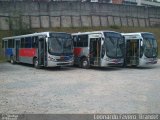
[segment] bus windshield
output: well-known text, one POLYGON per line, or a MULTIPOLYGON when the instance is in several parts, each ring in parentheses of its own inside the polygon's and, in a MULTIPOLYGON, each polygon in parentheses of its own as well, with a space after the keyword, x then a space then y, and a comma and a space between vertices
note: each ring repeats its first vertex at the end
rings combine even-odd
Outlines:
POLYGON ((158 53, 157 46, 158 48, 157 43, 157 42, 155 38, 152 34, 146 33, 144 33, 142 34, 144 46, 144 52, 145 56, 149 58, 153 57, 157 57, 158 53))
POLYGON ((108 57, 113 58, 122 58, 123 56, 124 41, 122 36, 118 33, 110 32, 104 32, 105 39, 106 53, 108 57))
POLYGON ((50 36, 48 40, 48 49, 50 54, 57 55, 64 55, 68 54, 66 55, 72 54, 73 45, 72 42, 71 35, 64 33, 50 33, 50 36))

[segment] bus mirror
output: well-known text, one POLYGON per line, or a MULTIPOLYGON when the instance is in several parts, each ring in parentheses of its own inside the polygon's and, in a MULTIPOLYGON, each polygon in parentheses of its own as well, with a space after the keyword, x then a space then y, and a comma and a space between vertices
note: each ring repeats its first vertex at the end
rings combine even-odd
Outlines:
POLYGON ((101 45, 105 44, 104 43, 104 40, 102 40, 101 45))
POLYGON ((125 42, 125 37, 123 35, 122 37, 125 42))
POLYGON ((143 43, 141 39, 140 44, 142 47, 143 45, 143 43))

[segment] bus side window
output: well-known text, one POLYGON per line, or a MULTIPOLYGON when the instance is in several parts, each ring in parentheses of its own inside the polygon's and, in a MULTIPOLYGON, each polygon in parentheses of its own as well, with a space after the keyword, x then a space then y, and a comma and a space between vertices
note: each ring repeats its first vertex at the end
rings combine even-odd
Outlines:
POLYGON ((12 44, 12 40, 10 38, 8 41, 8 48, 11 48, 12 44))
POLYGON ((8 48, 8 41, 4 41, 4 48, 8 48))
POLYGON ((88 45, 88 35, 79 35, 78 38, 77 42, 78 40, 77 44, 77 47, 87 47, 88 45))
POLYGON ((31 43, 32 39, 31 37, 26 37, 25 40, 25 48, 31 48, 32 45, 32 41, 31 43))
POLYGON ((14 39, 9 39, 8 42, 8 48, 14 48, 14 39))
POLYGON ((36 36, 34 37, 32 37, 32 48, 37 48, 38 46, 38 37, 36 36))
POLYGON ((23 38, 21 38, 21 48, 25 48, 25 39, 23 38))
POLYGON ((13 44, 15 44, 15 40, 13 38, 12 40, 12 47, 13 49, 15 45, 13 44))

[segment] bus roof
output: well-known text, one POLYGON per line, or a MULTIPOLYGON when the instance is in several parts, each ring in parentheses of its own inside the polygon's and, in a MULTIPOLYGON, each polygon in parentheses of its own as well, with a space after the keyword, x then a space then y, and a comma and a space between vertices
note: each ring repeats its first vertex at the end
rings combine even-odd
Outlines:
POLYGON ((9 39, 13 39, 25 37, 32 36, 46 35, 49 37, 49 33, 67 33, 65 32, 38 32, 36 33, 29 34, 23 35, 15 36, 2 38, 2 40, 9 39))
POLYGON ((154 33, 146 32, 134 32, 132 33, 120 33, 123 35, 137 35, 141 36, 141 34, 145 33, 149 34, 153 34, 154 33))
POLYGON ((87 34, 94 34, 106 32, 111 32, 118 33, 120 32, 113 31, 103 30, 105 31, 101 30, 103 31, 97 31, 85 32, 72 33, 72 35, 76 35, 87 34))
POLYGON ((126 38, 124 39, 142 39, 142 36, 139 34, 132 34, 126 33, 122 33, 120 34, 126 38))

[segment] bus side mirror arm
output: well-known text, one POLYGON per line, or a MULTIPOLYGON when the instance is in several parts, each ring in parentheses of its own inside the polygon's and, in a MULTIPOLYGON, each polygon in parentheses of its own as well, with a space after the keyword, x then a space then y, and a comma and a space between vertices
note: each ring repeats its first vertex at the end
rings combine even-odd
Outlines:
POLYGON ((101 46, 102 45, 104 44, 104 38, 102 38, 101 46))
POLYGON ((144 41, 140 40, 140 45, 143 46, 143 42, 144 41))

